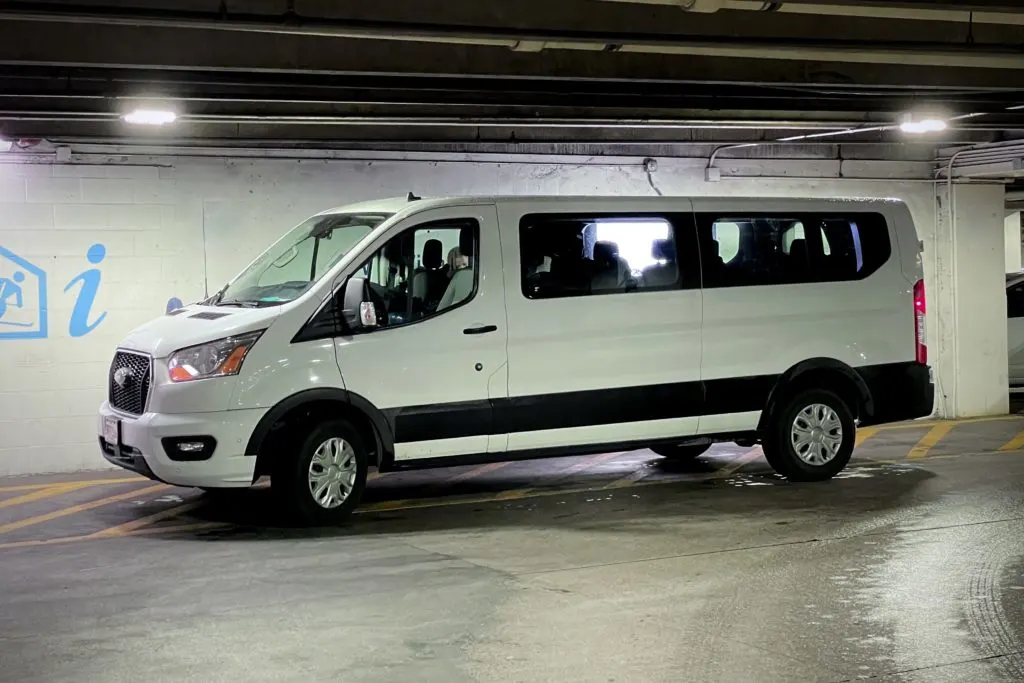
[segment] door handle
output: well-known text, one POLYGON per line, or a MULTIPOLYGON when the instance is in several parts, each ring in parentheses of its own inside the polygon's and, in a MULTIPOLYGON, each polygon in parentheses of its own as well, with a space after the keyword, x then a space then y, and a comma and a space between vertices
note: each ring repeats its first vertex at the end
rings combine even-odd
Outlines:
POLYGON ((482 326, 472 327, 464 329, 462 333, 469 335, 483 334, 496 331, 498 329, 496 325, 484 325, 482 326))

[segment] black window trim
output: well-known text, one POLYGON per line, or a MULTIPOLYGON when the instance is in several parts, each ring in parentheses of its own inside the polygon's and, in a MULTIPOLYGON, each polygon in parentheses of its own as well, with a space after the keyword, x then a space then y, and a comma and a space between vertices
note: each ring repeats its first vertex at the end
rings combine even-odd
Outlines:
MULTIPOLYGON (((782 218, 798 220, 805 226, 805 239, 817 246, 818 252, 822 252, 820 231, 808 230, 806 226, 818 220, 839 219, 846 220, 859 224, 858 217, 870 217, 874 220, 878 220, 884 228, 887 250, 886 257, 873 264, 872 269, 864 268, 853 277, 833 278, 821 278, 792 282, 719 284, 706 282, 703 260, 701 266, 701 289, 722 289, 751 287, 817 285, 861 281, 877 273, 892 259, 894 251, 891 226, 883 213, 876 211, 758 211, 734 210, 695 211, 694 214, 698 244, 705 239, 711 240, 711 229, 716 221, 734 219, 778 219, 782 218)), ((816 265, 817 253, 811 255, 811 264, 816 265)), ((697 250, 702 260, 704 256, 704 250, 697 250)))
POLYGON ((570 211, 524 213, 519 220, 517 236, 518 241, 517 252, 519 287, 520 295, 530 301, 541 301, 584 298, 593 296, 630 295, 658 292, 701 289, 700 259, 697 250, 697 236, 693 212, 687 211, 600 211, 596 212, 570 211), (625 291, 606 291, 569 295, 542 297, 534 297, 527 294, 524 267, 522 237, 528 222, 567 220, 583 221, 590 220, 658 219, 668 224, 670 237, 673 241, 676 252, 677 275, 675 284, 641 288, 625 291))
POLYGON ((475 217, 466 217, 437 219, 409 226, 390 236, 352 271, 330 295, 293 338, 292 343, 311 341, 329 338, 349 338, 360 335, 404 328, 437 318, 462 307, 475 299, 479 293, 482 228, 480 221, 475 217), (375 257, 394 240, 408 233, 438 225, 449 225, 470 222, 475 232, 474 249, 474 282, 470 295, 463 300, 441 311, 436 311, 419 319, 395 325, 381 326, 364 329, 345 329, 343 321, 336 312, 336 304, 339 296, 343 295, 348 282, 351 278, 364 269, 368 262, 375 257))

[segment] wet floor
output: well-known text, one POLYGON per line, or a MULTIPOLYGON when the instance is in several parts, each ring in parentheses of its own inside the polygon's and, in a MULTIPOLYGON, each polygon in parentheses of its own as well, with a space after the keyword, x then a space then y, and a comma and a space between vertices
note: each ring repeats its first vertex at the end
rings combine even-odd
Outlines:
POLYGON ((720 446, 693 467, 673 466, 646 451, 383 476, 371 484, 366 507, 343 529, 303 530, 280 525, 264 489, 221 500, 128 478, 121 474, 0 480, 0 681, 337 681, 376 682, 693 681, 1021 681, 1024 669, 1024 452, 1012 449, 1024 422, 962 424, 931 440, 932 425, 868 437, 851 467, 832 482, 796 485, 772 475, 756 450, 720 446))

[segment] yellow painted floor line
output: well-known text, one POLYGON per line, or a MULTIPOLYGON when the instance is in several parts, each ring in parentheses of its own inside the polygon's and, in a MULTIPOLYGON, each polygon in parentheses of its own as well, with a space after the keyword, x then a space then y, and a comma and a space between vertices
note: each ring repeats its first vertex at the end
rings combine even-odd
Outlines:
POLYGON ((499 461, 485 464, 475 467, 470 470, 461 473, 449 479, 431 485, 432 489, 435 486, 445 486, 469 480, 510 465, 511 461, 499 461))
POLYGON ((603 463, 614 459, 624 454, 624 452, 612 452, 588 456, 551 476, 543 479, 546 486, 540 487, 534 486, 518 489, 513 489, 496 494, 495 500, 510 500, 528 497, 536 491, 548 488, 553 484, 564 481, 579 473, 603 463))
POLYGON ((878 433, 879 428, 875 427, 867 427, 856 429, 855 448, 860 446, 870 438, 878 433))
POLYGON ((935 446, 952 430, 956 423, 940 423, 932 426, 926 434, 922 436, 915 446, 912 447, 908 455, 908 459, 919 459, 927 457, 930 450, 935 446))
POLYGON ((603 488, 608 489, 620 488, 632 485, 652 474, 654 470, 650 467, 645 465, 630 473, 605 485, 603 488))
POLYGON ((17 505, 29 503, 61 495, 90 486, 88 483, 62 483, 60 484, 54 484, 48 487, 37 489, 29 493, 6 499, 0 501, 0 509, 17 505))
POLYGON ((203 505, 203 501, 194 501, 173 506, 162 511, 96 532, 90 535, 94 537, 122 536, 164 519, 188 512, 203 505))
POLYGON ((0 534, 6 533, 30 526, 39 524, 63 517, 75 514, 116 502, 150 494, 165 490, 171 487, 164 484, 158 484, 151 486, 102 498, 60 509, 44 514, 0 525, 0 534))
POLYGON ((1024 415, 1015 415, 986 416, 971 418, 955 419, 921 420, 878 425, 876 428, 880 431, 899 430, 906 429, 931 427, 941 425, 953 425, 991 422, 1010 421, 1024 421, 1024 415))
MULTIPOLYGON (((196 531, 217 528, 229 527, 233 524, 226 522, 221 522, 209 521, 207 522, 196 522, 170 526, 166 526, 152 529, 148 528, 144 528, 125 533, 124 536, 141 536, 145 535, 196 531)), ((97 539, 106 537, 91 536, 97 539)))
POLYGON ((1014 451, 1024 449, 1024 430, 1018 433, 1010 440, 998 449, 1000 451, 1014 451))
POLYGON ((29 491, 42 489, 69 484, 74 484, 84 486, 96 486, 149 481, 148 479, 139 476, 133 477, 71 481, 55 482, 36 484, 29 484, 6 486, 0 486, 0 493, 8 492, 29 491))
POLYGON ((730 461, 726 466, 713 473, 715 478, 725 478, 732 475, 751 462, 763 456, 763 449, 759 446, 755 446, 744 453, 730 461))

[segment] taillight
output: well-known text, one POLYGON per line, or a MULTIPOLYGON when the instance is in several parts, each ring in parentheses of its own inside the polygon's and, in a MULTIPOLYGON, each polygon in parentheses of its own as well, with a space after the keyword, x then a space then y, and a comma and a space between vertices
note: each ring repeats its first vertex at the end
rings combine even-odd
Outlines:
POLYGON ((927 364, 927 350, 925 334, 925 325, 926 303, 924 280, 919 280, 914 284, 913 293, 916 345, 916 361, 920 364, 927 364))

